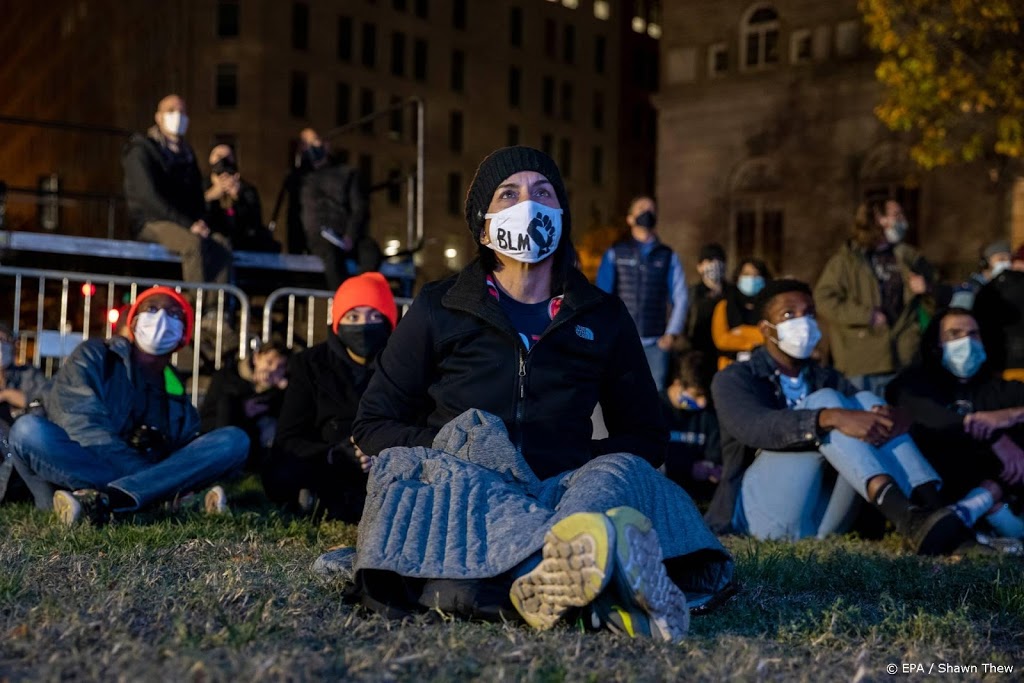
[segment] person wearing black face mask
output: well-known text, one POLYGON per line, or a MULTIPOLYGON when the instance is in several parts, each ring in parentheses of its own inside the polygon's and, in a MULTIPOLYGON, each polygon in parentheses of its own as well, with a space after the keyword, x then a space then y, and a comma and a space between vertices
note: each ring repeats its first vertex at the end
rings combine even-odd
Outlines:
POLYGON ((357 407, 374 371, 376 357, 384 347, 397 321, 397 307, 386 278, 375 272, 349 278, 337 289, 332 306, 332 323, 327 340, 292 358, 289 365, 289 381, 280 415, 270 460, 263 473, 263 484, 268 497, 281 504, 297 506, 300 510, 354 523, 358 521, 363 510, 369 460, 352 444, 351 431, 357 407))
POLYGON ((655 231, 657 220, 657 209, 653 198, 642 196, 632 200, 626 219, 630 233, 610 248, 605 254, 599 267, 595 284, 601 289, 622 298, 637 327, 657 389, 662 391, 667 376, 669 355, 675 341, 683 332, 687 312, 688 296, 684 272, 678 257, 671 248, 659 241, 655 231), (666 323, 665 312, 670 309, 671 313, 666 323))

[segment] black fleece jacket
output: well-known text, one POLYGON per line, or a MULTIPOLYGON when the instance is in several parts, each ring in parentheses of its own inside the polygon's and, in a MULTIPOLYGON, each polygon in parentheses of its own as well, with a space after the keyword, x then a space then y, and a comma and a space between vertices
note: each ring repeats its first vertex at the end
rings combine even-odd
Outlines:
POLYGON ((663 462, 667 435, 655 388, 634 323, 620 300, 591 285, 577 270, 568 279, 561 308, 541 338, 527 352, 497 300, 488 293, 483 267, 476 260, 456 276, 425 286, 390 338, 359 408, 353 432, 361 449, 372 456, 392 446, 430 446, 439 428, 468 409, 477 408, 499 416, 535 474, 543 479, 577 468, 598 455, 619 452, 633 453, 658 466, 663 462), (591 413, 600 401, 610 437, 592 441, 591 413))
POLYGON ((148 135, 132 134, 122 154, 122 163, 124 171, 124 192, 132 232, 136 237, 146 222, 159 221, 169 221, 187 228, 205 215, 205 204, 203 182, 193 152, 184 140, 181 141, 181 151, 176 155, 160 142, 158 134, 151 131, 148 135))

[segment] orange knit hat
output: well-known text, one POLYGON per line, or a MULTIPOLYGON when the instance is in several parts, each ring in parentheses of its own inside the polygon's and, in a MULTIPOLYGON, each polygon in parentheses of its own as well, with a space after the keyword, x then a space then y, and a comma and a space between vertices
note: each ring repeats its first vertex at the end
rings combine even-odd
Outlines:
POLYGON ((154 286, 138 294, 136 299, 127 313, 126 323, 130 338, 134 340, 131 324, 141 303, 148 297, 159 294, 164 294, 175 300, 183 309, 185 316, 185 328, 182 339, 178 348, 186 346, 191 340, 194 331, 195 317, 194 310, 186 298, 181 294, 173 289, 163 286, 154 286))
POLYGON ((397 306, 389 284, 383 275, 378 272, 368 272, 345 280, 339 287, 334 295, 332 309, 332 329, 336 332, 341 318, 348 311, 359 306, 369 306, 381 312, 390 323, 393 331, 397 323, 398 315, 397 306))

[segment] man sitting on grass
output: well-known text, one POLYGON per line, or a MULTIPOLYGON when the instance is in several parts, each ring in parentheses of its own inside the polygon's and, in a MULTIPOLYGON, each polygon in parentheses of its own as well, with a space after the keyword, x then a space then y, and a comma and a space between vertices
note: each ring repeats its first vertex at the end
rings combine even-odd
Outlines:
MULTIPOLYGON (((139 294, 126 319, 130 340, 120 336, 84 341, 68 356, 43 402, 49 419, 29 414, 16 421, 10 435, 15 467, 32 492, 38 509, 54 509, 61 521, 69 526, 84 516, 99 524, 112 512, 137 510, 155 503, 178 500, 243 465, 250 444, 247 435, 236 427, 224 427, 199 437, 199 416, 169 362, 173 352, 190 342, 195 318, 190 304, 175 290, 157 286, 139 294)), ((227 510, 223 489, 217 485, 203 497, 207 513, 227 510)))
POLYGON ((718 373, 711 386, 722 430, 724 477, 707 516, 712 528, 733 530, 760 538, 795 539, 847 531, 860 496, 872 504, 908 539, 912 551, 925 555, 950 554, 972 539, 969 531, 954 511, 942 506, 938 493, 940 478, 907 435, 910 420, 869 392, 860 392, 835 369, 820 366, 809 357, 820 339, 810 287, 801 281, 781 279, 767 285, 759 298, 760 323, 765 345, 755 350, 748 362, 734 364, 718 373))

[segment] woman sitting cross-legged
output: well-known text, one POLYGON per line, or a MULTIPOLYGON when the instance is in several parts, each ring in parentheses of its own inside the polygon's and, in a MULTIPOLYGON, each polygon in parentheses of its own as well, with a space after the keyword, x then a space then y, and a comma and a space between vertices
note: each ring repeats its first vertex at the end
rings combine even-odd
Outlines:
POLYGON ((438 608, 467 616, 518 615, 538 630, 581 617, 589 625, 678 641, 688 632, 689 607, 714 601, 729 587, 733 560, 706 527, 685 491, 654 470, 664 459, 666 436, 657 396, 636 329, 622 302, 591 285, 576 268, 567 195, 558 168, 546 154, 526 146, 499 149, 482 161, 465 201, 467 220, 480 256, 452 278, 425 286, 390 339, 359 408, 352 435, 361 451, 373 456, 355 563, 356 581, 365 603, 395 607, 438 608), (591 413, 600 402, 610 436, 592 440, 591 413))

